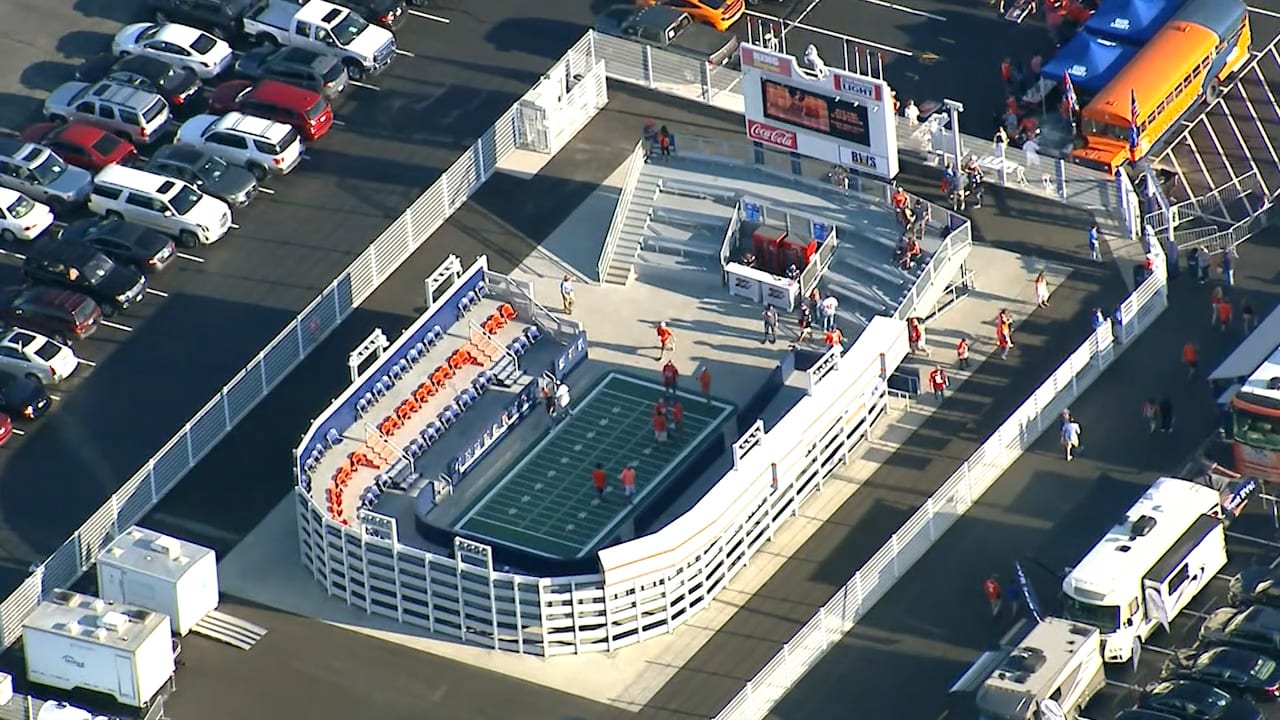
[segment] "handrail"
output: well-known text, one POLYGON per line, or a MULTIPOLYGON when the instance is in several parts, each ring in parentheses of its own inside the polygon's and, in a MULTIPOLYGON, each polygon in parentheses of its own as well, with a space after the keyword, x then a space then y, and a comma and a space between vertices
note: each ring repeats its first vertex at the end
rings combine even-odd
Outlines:
POLYGON ((647 158, 648 148, 645 140, 640 140, 628 159, 628 169, 621 187, 618 199, 597 265, 597 278, 599 285, 604 283, 607 270, 611 263, 626 221, 627 213, 634 195, 638 178, 647 158))

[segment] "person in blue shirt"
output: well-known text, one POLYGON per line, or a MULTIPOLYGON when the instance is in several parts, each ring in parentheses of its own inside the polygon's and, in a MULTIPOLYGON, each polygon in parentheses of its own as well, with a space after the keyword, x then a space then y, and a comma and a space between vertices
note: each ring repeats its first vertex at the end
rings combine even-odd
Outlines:
POLYGON ((1224 283, 1229 287, 1234 285, 1234 261, 1233 252, 1230 248, 1223 252, 1223 257, 1221 262, 1221 266, 1223 275, 1224 283))
POLYGON ((1091 320, 1092 328, 1096 331, 1108 322, 1100 308, 1095 307, 1092 312, 1091 320))
POLYGON ((1095 262, 1101 262, 1102 259, 1100 251, 1098 231, 1097 223, 1093 223, 1090 227, 1088 233, 1088 240, 1091 259, 1095 262))

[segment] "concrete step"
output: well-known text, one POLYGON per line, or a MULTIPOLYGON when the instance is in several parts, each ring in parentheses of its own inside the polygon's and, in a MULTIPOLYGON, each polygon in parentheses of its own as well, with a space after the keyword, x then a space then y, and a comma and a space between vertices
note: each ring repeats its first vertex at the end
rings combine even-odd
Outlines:
POLYGON ((249 650, 268 633, 267 629, 247 621, 213 609, 192 627, 192 632, 205 636, 242 650, 249 650))

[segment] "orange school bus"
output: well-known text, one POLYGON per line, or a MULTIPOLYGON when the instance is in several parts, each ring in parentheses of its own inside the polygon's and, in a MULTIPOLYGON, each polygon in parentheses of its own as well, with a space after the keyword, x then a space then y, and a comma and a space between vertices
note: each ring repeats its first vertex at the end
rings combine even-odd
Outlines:
POLYGON ((1219 96, 1221 85, 1248 61, 1251 36, 1246 4, 1241 0, 1189 0, 1105 88, 1081 112, 1081 129, 1086 144, 1072 152, 1072 160, 1081 165, 1112 173, 1129 160, 1130 131, 1133 126, 1131 99, 1136 99, 1138 111, 1138 140, 1136 156, 1143 157, 1176 122, 1202 99, 1211 102, 1219 96))

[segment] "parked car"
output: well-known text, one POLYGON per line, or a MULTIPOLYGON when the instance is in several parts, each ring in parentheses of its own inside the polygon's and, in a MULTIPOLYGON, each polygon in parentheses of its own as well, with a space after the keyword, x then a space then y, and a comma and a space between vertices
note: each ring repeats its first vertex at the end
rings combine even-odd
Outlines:
POLYGON ((88 245, 59 240, 38 244, 23 262, 22 274, 34 283, 61 287, 85 294, 95 300, 107 315, 118 313, 141 301, 147 287, 147 279, 137 269, 117 263, 88 245))
POLYGON ((52 403, 51 398, 42 385, 28 378, 5 371, 0 371, 0 410, 8 415, 29 420, 34 420, 45 414, 52 403))
POLYGON ((148 227, 116 218, 83 220, 72 224, 63 229, 59 237, 65 241, 84 244, 107 256, 117 263, 131 266, 144 274, 152 274, 165 268, 176 256, 175 244, 171 238, 148 227))
POLYGON ((736 61, 739 39, 731 33, 722 33, 704 25, 695 24, 691 17, 680 10, 666 5, 637 8, 633 5, 619 5, 607 9, 595 19, 595 28, 598 32, 669 51, 715 65, 728 65, 736 61))
POLYGON ((337 58, 302 48, 292 47, 278 48, 271 46, 255 49, 239 57, 234 65, 234 73, 252 81, 274 80, 319 93, 329 99, 336 98, 347 87, 349 80, 346 69, 337 58))
POLYGON ((214 196, 235 207, 245 206, 258 194, 259 186, 253 174, 244 168, 229 164, 222 158, 195 147, 183 145, 170 145, 159 149, 145 165, 145 170, 186 181, 204 193, 214 196))
POLYGON ((71 348, 34 331, 15 327, 0 334, 0 371, 9 371, 45 385, 56 384, 70 377, 80 365, 79 360, 71 348))
POLYGON ((1252 606, 1247 608, 1222 608, 1211 613, 1200 628, 1200 638, 1204 643, 1214 645, 1226 645, 1253 650, 1270 655, 1280 654, 1280 610, 1263 606, 1252 606))
POLYGON ((43 145, 51 149, 69 164, 94 172, 110 164, 132 162, 137 156, 137 150, 131 143, 95 125, 83 122, 73 122, 62 124, 45 122, 32 125, 23 130, 20 136, 22 140, 43 145))
POLYGON ((307 141, 317 140, 328 132, 333 122, 333 113, 330 104, 318 93, 274 80, 264 80, 257 83, 245 81, 231 81, 217 87, 210 99, 209 112, 216 114, 238 112, 290 125, 307 141))
POLYGON ((147 0, 148 7, 158 24, 177 22, 205 30, 219 38, 229 40, 243 33, 243 20, 245 16, 266 4, 266 0, 147 0))
POLYGON ((383 27, 389 30, 395 30, 402 26, 407 16, 405 4, 402 0, 343 0, 340 4, 354 11, 370 23, 383 27))
POLYGON ((1234 606, 1265 605, 1271 607, 1280 607, 1280 569, 1261 565, 1247 568, 1230 580, 1228 588, 1228 602, 1234 606))
POLYGON ((121 84, 137 87, 157 94, 164 99, 172 111, 187 105, 199 92, 203 85, 199 77, 189 68, 176 66, 166 61, 146 55, 131 55, 121 58, 113 53, 103 53, 86 59, 76 68, 76 80, 91 83, 106 79, 121 84))
POLYGON ((46 286, 0 289, 0 318, 7 323, 20 327, 35 330, 65 344, 84 339, 92 335, 96 330, 102 317, 101 309, 90 297, 73 291, 46 286))
POLYGON ((109 218, 115 217, 151 227, 174 237, 185 247, 212 244, 225 236, 232 226, 231 209, 225 202, 202 192, 186 182, 144 170, 116 165, 105 168, 95 177, 88 203, 90 211, 109 218))
POLYGON ((12 435, 12 419, 6 414, 0 412, 0 446, 3 446, 9 439, 12 435))
POLYGON ((637 0, 636 6, 645 7, 660 4, 674 8, 691 16, 697 22, 712 27, 718 31, 727 31, 745 12, 744 0, 637 0))
POLYGON ((232 112, 222 116, 199 115, 190 119, 178 130, 178 143, 200 148, 229 162, 248 169, 255 177, 261 179, 271 175, 283 175, 292 171, 301 161, 302 147, 296 131, 288 125, 237 112, 232 112))
POLYGON ((15 240, 32 241, 51 227, 54 221, 54 214, 48 206, 34 201, 19 192, 6 188, 0 188, 0 240, 12 244, 15 240))
POLYGON ((91 84, 73 81, 55 88, 44 103, 44 113, 51 122, 60 123, 71 121, 80 121, 99 126, 128 139, 136 146, 155 142, 165 129, 170 119, 169 107, 161 96, 148 90, 107 80, 91 84))
POLYGON ((1249 699, 1234 697, 1222 690, 1206 684, 1192 681, 1175 680, 1160 682, 1143 694, 1139 701, 1138 707, 1165 713, 1183 720, 1263 720, 1263 714, 1260 708, 1249 699))
POLYGON ((112 42, 112 52, 120 56, 133 55, 145 55, 191 70, 202 79, 212 78, 228 70, 233 62, 232 48, 224 41, 199 29, 175 23, 160 24, 147 22, 127 25, 116 34, 112 42))
POLYGON ((1253 651, 1230 647, 1216 647, 1207 649, 1195 649, 1179 651, 1166 661, 1162 669, 1161 679, 1193 680, 1210 684, 1236 694, 1246 694, 1259 699, 1274 700, 1280 696, 1280 664, 1271 658, 1253 651))
POLYGON ((15 190, 35 200, 49 205, 56 211, 64 210, 85 202, 92 188, 93 176, 86 170, 69 165, 49 148, 10 137, 0 137, 0 186, 15 190))

